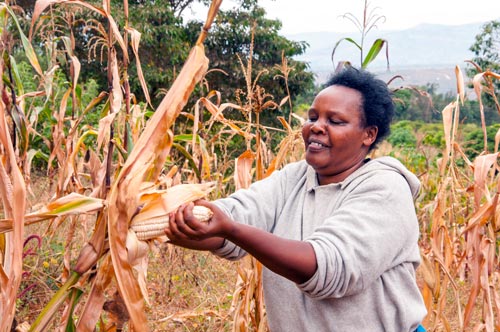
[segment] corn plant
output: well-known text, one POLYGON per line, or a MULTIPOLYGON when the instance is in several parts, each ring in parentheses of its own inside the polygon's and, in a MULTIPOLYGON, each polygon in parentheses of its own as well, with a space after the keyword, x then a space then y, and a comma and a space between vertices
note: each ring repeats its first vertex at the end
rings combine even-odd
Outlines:
MULTIPOLYGON (((41 209, 25 215, 25 186, 12 139, 17 136, 7 126, 4 101, 0 108, 2 123, 0 127, 4 158, 0 168, 2 175, 2 195, 5 214, 1 223, 3 244, 1 248, 2 268, 2 299, 7 299, 0 308, 2 315, 1 331, 8 331, 13 321, 15 298, 21 280, 23 233, 25 221, 34 223, 57 218, 61 220, 84 213, 96 213, 94 231, 81 250, 75 264, 70 266, 70 257, 65 257, 65 271, 62 276, 63 284, 30 327, 30 331, 40 331, 48 329, 55 314, 66 303, 59 325, 83 331, 92 331, 99 319, 104 303, 104 291, 116 280, 119 296, 129 316, 131 329, 139 331, 148 330, 143 301, 147 298, 145 286, 148 244, 137 239, 135 232, 129 229, 132 219, 151 218, 167 214, 182 203, 206 196, 213 188, 212 184, 182 185, 163 190, 158 187, 166 182, 158 181, 173 142, 171 127, 186 103, 189 96, 208 68, 208 61, 204 54, 203 42, 220 5, 220 1, 212 2, 206 23, 182 70, 160 105, 132 147, 125 144, 116 145, 123 153, 121 163, 114 164, 113 152, 115 147, 114 130, 120 127, 125 134, 124 141, 129 142, 128 125, 114 126, 123 108, 130 115, 130 97, 127 93, 127 77, 125 71, 125 106, 115 44, 122 48, 122 64, 129 61, 127 44, 129 37, 140 69, 138 54, 139 33, 128 26, 123 37, 111 15, 110 1, 103 1, 103 8, 81 1, 48 0, 36 2, 30 34, 37 33, 35 24, 43 11, 57 4, 84 7, 104 17, 109 25, 101 41, 108 51, 108 80, 111 87, 105 102, 104 113, 97 130, 79 131, 78 124, 82 121, 74 111, 68 119, 67 112, 68 99, 73 95, 73 112, 78 104, 74 93, 78 79, 79 63, 72 53, 73 47, 71 40, 64 39, 67 53, 70 59, 71 83, 59 103, 59 110, 54 114, 55 122, 49 168, 57 159, 59 173, 55 198, 41 209), (82 194, 86 190, 79 177, 81 150, 86 150, 90 161, 89 167, 95 185, 88 196, 82 194), (91 288, 78 322, 73 321, 73 311, 80 298, 81 292, 75 285, 83 285, 90 282, 91 288), (83 141, 89 136, 97 136, 97 150, 91 153, 83 141)), ((27 56, 45 84, 48 98, 51 90, 49 75, 57 68, 49 61, 49 68, 44 72, 34 56, 28 40, 20 31, 27 56)), ((15 20, 7 5, 2 5, 4 26, 9 14, 15 20)), ((51 20, 51 15, 44 16, 42 20, 51 20)), ((66 241, 71 242, 71 230, 66 241)), ((16 89, 9 87, 13 95, 16 89)), ((120 118, 129 121, 128 116, 120 118)), ((66 21, 71 22, 71 14, 66 21)), ((105 99, 100 97, 95 103, 105 99)))
MULTIPOLYGON (((360 56, 360 67, 366 69, 370 63, 376 59, 382 49, 386 46, 386 52, 387 68, 389 69, 388 41, 380 38, 378 38, 374 41, 367 54, 364 54, 366 49, 365 44, 365 40, 368 33, 380 23, 385 22, 385 16, 376 14, 377 6, 373 9, 369 9, 369 4, 367 0, 365 0, 363 13, 361 22, 356 16, 351 13, 345 13, 342 17, 351 21, 359 31, 361 35, 361 39, 359 43, 350 37, 343 38, 337 41, 332 51, 331 56, 332 62, 335 66, 334 57, 335 53, 340 44, 345 40, 355 46, 359 50, 360 56)), ((339 61, 336 67, 336 71, 340 69, 346 64, 350 65, 350 61, 339 61)))
MULTIPOLYGON (((423 223, 422 257, 423 261, 421 268, 424 282, 422 290, 429 313, 424 324, 432 331, 498 331, 500 327, 499 266, 498 237, 499 227, 496 213, 498 209, 499 181, 497 173, 498 146, 500 139, 498 133, 495 138, 495 151, 488 151, 486 143, 484 152, 471 162, 462 150, 458 138, 460 105, 464 99, 464 82, 459 67, 456 68, 458 90, 457 99, 448 105, 443 111, 443 125, 446 141, 446 151, 438 162, 438 172, 440 179, 435 200, 424 206, 420 218, 423 223), (460 287, 465 282, 471 288, 460 287), (449 312, 456 312, 452 318, 449 312), (472 319, 479 315, 481 319, 472 319)), ((498 79, 500 75, 490 72, 485 72, 475 76, 473 81, 478 100, 481 100, 483 78, 498 79)), ((479 112, 484 113, 481 101, 479 112)))

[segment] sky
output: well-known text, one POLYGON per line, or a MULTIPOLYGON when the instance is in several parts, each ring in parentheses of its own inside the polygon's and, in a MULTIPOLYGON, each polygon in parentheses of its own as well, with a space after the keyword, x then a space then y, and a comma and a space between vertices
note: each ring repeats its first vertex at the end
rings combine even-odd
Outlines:
MULTIPOLYGON (((500 0, 477 0, 464 2, 455 0, 370 0, 368 4, 368 10, 374 10, 375 15, 385 16, 385 22, 381 21, 378 25, 378 30, 403 30, 424 23, 451 25, 484 22, 500 18, 500 0)), ((340 1, 324 0, 260 0, 260 5, 266 9, 267 17, 273 19, 279 19, 283 25, 281 32, 286 35, 307 32, 329 31, 338 32, 352 32, 357 30, 353 23, 347 19, 340 17, 344 14, 351 13, 360 20, 363 14, 364 0, 344 0, 340 1)), ((206 16, 206 10, 196 7, 194 16, 204 20, 206 16)), ((221 7, 227 9, 234 6, 234 2, 230 0, 224 0, 221 7)))

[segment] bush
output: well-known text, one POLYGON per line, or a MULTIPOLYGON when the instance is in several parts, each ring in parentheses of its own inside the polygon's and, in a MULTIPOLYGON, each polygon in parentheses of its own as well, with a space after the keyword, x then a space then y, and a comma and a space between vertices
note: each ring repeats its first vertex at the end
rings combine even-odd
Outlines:
POLYGON ((402 121, 395 124, 391 130, 391 133, 387 140, 392 146, 397 147, 416 147, 417 140, 414 134, 410 124, 406 121, 402 121))

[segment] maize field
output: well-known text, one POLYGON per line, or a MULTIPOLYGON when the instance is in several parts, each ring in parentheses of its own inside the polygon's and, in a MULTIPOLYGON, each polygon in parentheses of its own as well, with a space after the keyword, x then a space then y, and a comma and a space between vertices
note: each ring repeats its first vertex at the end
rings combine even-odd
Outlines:
MULTIPOLYGON (((168 223, 168 214, 181 205, 201 198, 216 199, 264 178, 287 163, 302 159, 303 148, 300 130, 302 118, 298 112, 278 119, 282 128, 267 128, 260 123, 260 113, 288 105, 293 109, 291 96, 268 96, 259 87, 259 73, 252 73, 252 59, 238 58, 247 83, 238 102, 222 102, 219 92, 202 90, 211 65, 205 54, 204 42, 215 20, 221 1, 213 0, 204 25, 183 66, 158 106, 151 113, 151 103, 135 103, 128 82, 128 64, 134 60, 143 95, 149 100, 148 87, 141 70, 140 45, 141 32, 130 26, 120 27, 112 15, 111 0, 103 0, 100 6, 81 0, 37 0, 28 33, 21 28, 13 3, 0 3, 2 98, 0 106, 0 189, 2 204, 0 227, 0 332, 19 331, 268 331, 260 276, 262 265, 250 257, 240 262, 226 262, 204 252, 195 252, 169 245, 163 231, 168 223), (75 45, 71 33, 63 39, 64 50, 57 46, 53 33, 76 8, 91 13, 107 23, 100 28, 101 57, 107 57, 106 73, 109 89, 91 96, 88 105, 77 106, 81 62, 74 54, 75 45), (8 47, 13 40, 21 47, 39 84, 29 92, 21 83, 20 71, 8 47), (35 105, 37 100, 51 104, 50 138, 36 130, 41 112, 35 105), (63 52, 69 60, 70 76, 65 86, 55 86, 54 73, 58 67, 57 52, 63 52), (47 146, 46 169, 34 171, 34 161, 41 153, 32 147, 35 141, 47 146), (41 62, 31 43, 36 33, 43 37, 49 60, 41 62), (246 150, 235 157, 225 150, 236 137, 246 150), (102 105, 96 125, 89 125, 84 119, 102 105), (246 121, 236 121, 225 115, 231 109, 245 114, 246 121), (279 131, 282 138, 278 146, 271 146, 272 136, 279 131)), ((372 153, 394 155, 420 178, 422 189, 416 203, 421 233, 420 243, 422 263, 418 271, 418 281, 429 312, 423 324, 430 331, 500 331, 500 184, 498 159, 500 136, 488 137, 483 122, 484 150, 471 161, 462 148, 460 107, 465 97, 465 79, 456 66, 457 98, 442 110, 442 130, 446 146, 440 151, 422 144, 415 149, 427 157, 425 166, 412 164, 411 155, 387 143, 372 153), (495 151, 488 151, 487 140, 495 140, 495 151)), ((484 94, 492 96, 499 113, 500 109, 492 81, 500 79, 500 74, 486 71, 475 76, 471 82, 482 114, 484 94)), ((285 79, 294 72, 283 55, 281 71, 285 79)), ((201 220, 210 220, 210 211, 197 208, 194 213, 201 220)))

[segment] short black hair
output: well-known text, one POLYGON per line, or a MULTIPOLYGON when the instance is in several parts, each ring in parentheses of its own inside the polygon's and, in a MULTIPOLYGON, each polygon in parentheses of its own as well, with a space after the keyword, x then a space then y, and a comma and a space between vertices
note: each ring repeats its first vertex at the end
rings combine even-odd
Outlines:
POLYGON ((371 73, 365 70, 352 67, 345 67, 332 75, 322 87, 325 88, 335 85, 344 86, 359 91, 362 96, 362 110, 364 115, 365 127, 374 126, 378 127, 378 133, 375 141, 370 147, 371 150, 390 133, 390 126, 394 112, 394 105, 391 92, 385 82, 377 78, 371 73))

